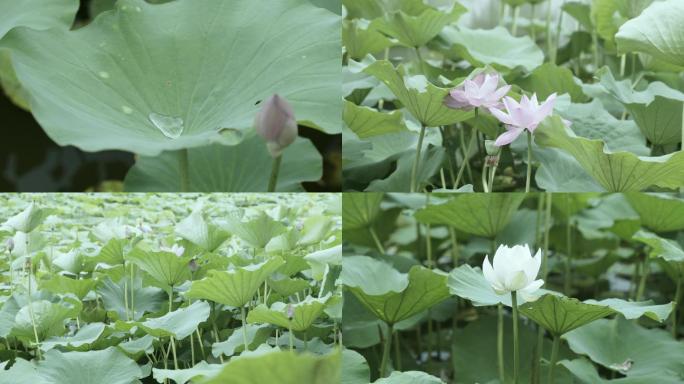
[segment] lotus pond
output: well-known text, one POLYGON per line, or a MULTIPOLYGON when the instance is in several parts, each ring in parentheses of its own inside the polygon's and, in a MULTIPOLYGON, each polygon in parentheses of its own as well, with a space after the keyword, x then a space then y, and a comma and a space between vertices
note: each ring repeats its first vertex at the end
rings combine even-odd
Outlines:
POLYGON ((146 383, 326 383, 339 382, 342 302, 340 289, 335 284, 341 268, 341 197, 333 194, 255 194, 173 195, 130 194, 122 195, 35 195, 0 195, 0 235, 2 239, 0 265, 0 383, 119 384, 146 383))
POLYGON ((681 383, 684 379, 684 347, 681 322, 682 267, 684 260, 684 196, 663 194, 543 194, 407 194, 345 193, 343 199, 343 269, 339 280, 344 289, 342 336, 345 349, 344 376, 347 383, 515 383, 548 383, 681 383))
POLYGON ((343 27, 344 67, 343 90, 344 104, 343 159, 344 190, 390 192, 455 191, 525 191, 576 192, 673 191, 684 185, 684 154, 681 150, 684 103, 684 2, 677 0, 465 0, 425 1, 343 0, 346 11, 343 27))

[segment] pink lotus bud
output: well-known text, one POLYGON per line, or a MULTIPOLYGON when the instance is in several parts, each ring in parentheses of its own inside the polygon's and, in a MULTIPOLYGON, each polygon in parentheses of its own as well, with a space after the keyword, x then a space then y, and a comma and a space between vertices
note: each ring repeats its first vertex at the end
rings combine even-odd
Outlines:
POLYGON ((254 124, 257 133, 266 140, 269 151, 274 158, 280 156, 285 148, 294 142, 298 134, 298 129, 297 124, 292 107, 285 99, 276 94, 263 102, 262 109, 256 115, 254 124))
POLYGON ((287 309, 287 316, 290 320, 294 318, 294 307, 290 304, 288 304, 287 309))

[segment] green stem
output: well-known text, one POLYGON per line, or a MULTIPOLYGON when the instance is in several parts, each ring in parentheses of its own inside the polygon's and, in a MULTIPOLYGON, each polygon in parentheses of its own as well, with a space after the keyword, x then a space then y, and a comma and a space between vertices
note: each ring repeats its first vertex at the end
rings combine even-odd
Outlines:
POLYGON ((394 339, 395 359, 396 370, 400 371, 402 370, 401 363, 401 356, 400 337, 399 332, 395 332, 394 335, 394 339))
POLYGON ((170 342, 172 350, 173 359, 174 363, 174 369, 178 370, 179 369, 177 357, 177 353, 176 349, 175 340, 173 336, 170 336, 170 342))
POLYGON ((453 267, 457 269, 459 262, 459 254, 457 238, 455 228, 450 226, 448 228, 449 230, 451 246, 451 250, 453 267))
POLYGON ((536 43, 536 27, 535 29, 536 6, 535 4, 531 4, 531 15, 529 21, 531 32, 531 36, 532 40, 536 43))
POLYGON ((169 303, 168 312, 169 314, 172 310, 173 302, 173 286, 171 286, 169 290, 168 297, 169 295, 169 303))
POLYGON ((527 164, 526 183, 525 192, 528 193, 530 192, 531 177, 532 169, 532 134, 528 129, 527 132, 527 141, 528 145, 527 152, 527 164))
POLYGON ((548 2, 547 12, 546 17, 545 32, 546 42, 546 46, 547 54, 550 59, 551 56, 551 52, 553 41, 551 30, 552 7, 550 2, 548 2))
POLYGON ((516 6, 514 7, 513 8, 513 17, 512 21, 511 34, 514 36, 518 35, 517 34, 517 24, 520 11, 520 7, 516 6))
POLYGON ((677 339, 678 333, 678 319, 677 314, 679 310, 679 303, 681 299, 682 283, 682 279, 681 275, 678 275, 676 285, 676 290, 674 299, 675 303, 672 313, 672 332, 673 338, 677 339))
POLYGON ((246 326, 246 311, 245 306, 242 306, 241 309, 242 332, 243 336, 244 350, 246 352, 249 350, 248 347, 247 333, 246 326))
POLYGON ((650 264, 648 255, 645 255, 644 258, 641 277, 640 280, 636 296, 636 301, 641 301, 643 297, 647 280, 649 275, 650 264))
MULTIPOLYGON (((571 286, 571 268, 572 246, 572 226, 569 217, 566 224, 566 256, 564 264, 564 291, 565 295, 569 295, 571 286)), ((569 194, 565 196, 569 199, 569 194)))
POLYGON ((180 192, 189 192, 190 188, 189 173, 189 153, 188 149, 183 149, 178 152, 179 154, 179 166, 180 188, 180 192))
POLYGON ((385 255, 385 249, 377 234, 372 225, 369 227, 369 231, 372 237, 379 252, 383 255, 385 255))
POLYGON ((553 338, 552 348, 549 366, 548 373, 548 377, 547 384, 553 384, 555 378, 553 374, 557 359, 560 341, 560 337, 558 335, 554 335, 553 338))
POLYGON ((289 343, 289 347, 290 351, 293 351, 294 349, 294 337, 292 327, 292 323, 291 319, 289 319, 288 324, 288 329, 289 343))
POLYGON ((387 333, 385 337, 383 349, 383 353, 380 368, 380 377, 385 377, 390 373, 387 370, 392 341, 393 333, 393 325, 388 324, 388 328, 387 333))
POLYGON ((498 365, 499 381, 503 384, 505 381, 504 355, 503 340, 504 342, 504 326, 503 305, 499 303, 497 310, 497 351, 498 365))
POLYGON ((518 317, 517 294, 516 290, 511 292, 513 319, 513 357, 514 383, 518 384, 519 380, 519 351, 518 328, 518 317))
MULTIPOLYGON (((557 25, 556 24, 555 38, 552 51, 552 55, 550 56, 550 60, 552 63, 556 63, 558 47, 560 43, 561 28, 562 26, 564 12, 560 12, 560 14, 557 25)), ((561 7, 565 5, 566 1, 567 0, 563 0, 563 4, 561 7)))
POLYGON ((421 128, 416 152, 416 156, 411 173, 410 183, 410 192, 416 192, 417 186, 417 180, 416 180, 419 167, 420 160, 423 143, 426 131, 425 125, 421 123, 421 128))
POLYGON ((462 178, 463 174, 468 163, 468 158, 473 146, 475 143, 477 137, 476 135, 476 131, 473 131, 470 138, 468 145, 463 154, 463 161, 459 169, 456 180, 454 184, 454 189, 458 189, 459 183, 462 178))
POLYGON ((268 192, 275 192, 276 189, 279 172, 282 160, 282 155, 277 156, 279 157, 274 158, 272 168, 271 174, 269 180, 268 188, 268 192))

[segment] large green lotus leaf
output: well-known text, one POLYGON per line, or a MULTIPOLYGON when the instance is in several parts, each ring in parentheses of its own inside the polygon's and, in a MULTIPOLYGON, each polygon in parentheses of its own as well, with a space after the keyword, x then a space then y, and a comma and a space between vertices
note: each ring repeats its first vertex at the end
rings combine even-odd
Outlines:
POLYGON ((350 349, 344 349, 342 352, 342 370, 344 373, 341 379, 341 384, 368 384, 370 381, 370 368, 365 358, 359 353, 350 349))
POLYGON ((248 221, 242 221, 237 217, 229 217, 225 228, 231 233, 235 235, 244 241, 250 246, 255 248, 262 249, 266 246, 271 239, 285 232, 286 228, 282 223, 274 220, 262 210, 257 217, 248 221))
POLYGON ((562 10, 567 13, 575 19, 587 30, 594 30, 593 22, 591 18, 591 8, 589 4, 585 4, 580 2, 572 1, 572 2, 563 3, 562 10))
POLYGON ((634 90, 630 80, 616 81, 608 67, 603 67, 597 74, 603 87, 614 97, 626 106, 643 134, 652 142, 659 145, 677 144, 681 142, 682 122, 682 115, 684 99, 684 93, 672 88, 661 82, 657 81, 650 83, 645 90, 634 90))
POLYGON ((667 372, 654 372, 646 375, 635 377, 626 377, 610 380, 601 377, 596 368, 590 361, 584 358, 570 360, 564 360, 557 363, 563 366, 569 371, 578 379, 580 383, 587 384, 641 384, 648 383, 671 384, 677 384, 681 383, 681 379, 678 375, 667 372))
POLYGON ((438 87, 429 82, 424 75, 410 76, 406 75, 402 66, 396 68, 388 61, 376 61, 366 67, 363 71, 375 77, 386 85, 396 97, 416 119, 424 125, 430 127, 434 127, 453 124, 467 120, 474 116, 474 112, 449 108, 443 103, 450 89, 438 87))
POLYGON ((333 217, 322 215, 314 215, 316 216, 311 216, 305 219, 301 230, 301 235, 297 243, 304 246, 317 245, 322 241, 326 239, 330 234, 334 224, 333 217))
POLYGON ((352 20, 344 20, 342 30, 342 42, 345 49, 351 59, 361 59, 370 54, 382 51, 392 45, 391 40, 379 31, 376 24, 369 23, 370 21, 363 19, 356 19, 352 20))
POLYGON ((444 28, 440 36, 449 45, 444 50, 455 59, 464 59, 474 66, 479 66, 489 65, 499 70, 509 70, 521 66, 530 72, 542 64, 544 60, 544 55, 540 48, 528 36, 520 37, 515 37, 506 29, 502 27, 497 27, 493 29, 471 29, 460 26, 444 28))
POLYGON ((645 52, 661 60, 684 68, 684 26, 681 22, 684 18, 684 3, 677 0, 668 0, 666 1, 656 1, 645 10, 637 17, 623 24, 615 36, 619 52, 623 53, 632 52, 645 52))
POLYGON ((562 335, 574 329, 581 327, 594 321, 608 316, 614 314, 613 310, 604 306, 584 303, 576 299, 549 294, 548 293, 535 301, 526 303, 520 306, 520 312, 550 332, 556 335, 562 335))
POLYGON ((210 252, 214 251, 231 235, 217 226, 207 221, 204 216, 202 210, 197 209, 193 211, 189 216, 179 222, 176 226, 175 233, 194 244, 199 246, 205 250, 210 252))
POLYGON ((345 101, 344 113, 343 118, 345 124, 361 139, 397 132, 408 131, 401 112, 395 111, 388 113, 383 113, 371 108, 357 105, 348 101, 345 101))
POLYGON ((494 238, 509 222, 526 196, 521 193, 503 193, 501 194, 466 194, 453 197, 443 204, 430 205, 417 211, 415 216, 418 221, 428 224, 445 224, 472 235, 494 238))
POLYGON ((42 378, 38 375, 37 368, 34 364, 21 358, 17 358, 10 368, 6 370, 6 366, 10 361, 8 360, 0 363, 0 382, 4 383, 21 384, 34 384, 39 382, 42 378))
POLYGON ((84 351, 89 350, 91 345, 100 339, 105 329, 105 323, 90 323, 81 327, 75 335, 71 336, 53 337, 49 338, 41 343, 41 349, 46 351, 59 346, 71 350, 75 350, 84 351))
POLYGON ((563 94, 569 94, 573 102, 584 102, 588 97, 583 93, 582 88, 576 81, 571 70, 564 67, 560 67, 550 62, 542 65, 533 70, 529 75, 518 82, 521 87, 527 91, 536 93, 539 99, 547 99, 552 93, 563 94))
MULTIPOLYGON (((455 332, 454 338, 459 341, 453 344, 452 353, 453 368, 459 383, 499 383, 497 369, 497 317, 484 314, 475 321, 470 322, 463 328, 459 327, 455 332), (486 356, 486 358, 473 358, 473 356, 486 356)), ((520 360, 519 383, 531 383, 531 370, 534 351, 537 344, 537 330, 531 327, 526 322, 519 322, 519 350, 520 360)), ((512 322, 509 316, 504 317, 504 341, 503 345, 505 372, 506 376, 504 383, 513 383, 513 359, 512 322)), ((558 367, 555 371, 555 383, 562 384, 569 384, 573 382, 568 374, 558 367)), ((543 359, 548 361, 551 349, 551 341, 546 337, 543 341, 543 359)), ((544 380, 547 376, 547 370, 548 364, 542 364, 540 377, 544 379, 540 383, 548 384, 544 380)), ((562 344, 559 349, 559 359, 569 355, 567 348, 562 344)))
MULTIPOLYGON (((254 134, 250 134, 240 144, 233 146, 226 146, 218 144, 188 150, 189 192, 266 192, 273 161, 262 138, 254 134)), ((139 157, 136 163, 127 174, 125 180, 125 189, 129 192, 167 192, 178 191, 180 187, 179 155, 175 152, 166 152, 156 157, 139 157)), ((295 142, 284 151, 281 167, 276 187, 278 192, 298 192, 303 190, 302 182, 319 180, 322 174, 322 160, 320 154, 309 140, 298 137, 295 142)))
POLYGON ((351 230, 369 227, 375 220, 380 212, 380 207, 383 197, 383 193, 344 193, 342 197, 343 217, 343 226, 345 230, 351 230))
POLYGON ((343 267, 339 281, 343 284, 372 312, 378 317, 389 324, 393 324, 409 318, 435 305, 449 297, 449 292, 446 285, 447 275, 441 271, 428 269, 421 266, 415 266, 410 269, 408 274, 403 274, 396 271, 392 272, 392 267, 380 261, 364 256, 352 256, 343 258, 343 267))
MULTIPOLYGON (((238 328, 235 328, 231 334, 226 340, 212 344, 212 355, 217 358, 222 355, 228 356, 229 357, 244 351, 244 340, 242 327, 238 328)), ((247 324, 243 326, 246 327, 247 343, 249 350, 254 350, 268 339, 272 332, 272 327, 263 324, 261 325, 247 324)))
POLYGON ((49 337, 54 336, 60 336, 66 332, 65 321, 78 315, 82 307, 79 301, 68 299, 61 303, 54 303, 44 300, 34 301, 20 309, 16 314, 12 330, 10 335, 35 342, 34 326, 39 340, 44 340, 49 337))
POLYGON ((142 0, 117 1, 117 10, 103 13, 86 27, 70 32, 54 29, 44 32, 15 27, 3 40, 2 46, 10 49, 18 78, 31 95, 33 113, 50 137, 61 145, 75 145, 85 150, 121 149, 153 157, 162 151, 204 146, 221 139, 220 131, 225 128, 241 130, 250 129, 260 101, 277 92, 292 103, 298 121, 331 133, 339 132, 341 111, 340 94, 340 17, 302 0, 284 0, 277 3, 245 0, 226 1, 214 7, 197 7, 193 0, 180 0, 161 5, 151 5, 142 0))
POLYGON ((455 1, 449 8, 441 9, 432 8, 425 3, 419 0, 405 1, 402 2, 402 8, 387 14, 383 17, 374 19, 371 24, 381 32, 399 41, 399 43, 408 47, 420 47, 426 44, 440 33, 446 25, 456 22, 467 9, 455 1), (408 8, 403 6, 408 4, 408 8))
POLYGON ((70 293, 76 295, 81 300, 94 288, 97 283, 94 279, 76 279, 63 276, 64 275, 54 274, 49 280, 39 281, 40 288, 56 294, 66 294, 70 293))
POLYGON ((567 333, 564 337, 573 351, 579 354, 587 355, 591 360, 607 368, 617 370, 616 366, 621 366, 627 362, 632 362, 631 367, 622 373, 628 377, 641 377, 666 372, 672 375, 682 375, 684 371, 684 344, 674 340, 668 332, 656 328, 646 329, 631 321, 618 317, 611 320, 602 319, 567 333))
POLYGON ((3 225, 3 227, 8 227, 16 231, 27 233, 31 232, 44 222, 43 221, 54 212, 52 209, 46 209, 40 208, 34 203, 30 203, 23 211, 7 219, 3 225))
POLYGON ((191 279, 191 274, 189 265, 190 257, 179 257, 172 252, 162 251, 154 252, 137 247, 128 254, 126 258, 148 274, 154 279, 158 286, 168 291, 173 287, 181 284, 186 281, 191 279))
POLYGON ((659 257, 669 262, 679 263, 684 262, 684 251, 676 241, 660 237, 652 233, 640 229, 633 237, 634 240, 641 242, 651 247, 650 256, 653 257, 659 257))
POLYGON ((323 356, 308 354, 299 354, 288 351, 274 351, 256 356, 248 356, 231 360, 218 375, 202 384, 260 384, 267 383, 290 384, 321 384, 338 383, 341 379, 341 355, 338 351, 323 356))
POLYGON ((387 377, 376 380, 373 384, 443 384, 444 382, 440 378, 436 377, 424 372, 420 371, 394 371, 387 377))
POLYGON ((285 328, 290 328, 295 331, 304 331, 310 328, 314 321, 322 314, 328 300, 329 296, 318 299, 310 296, 305 299, 295 304, 288 304, 281 302, 274 303, 269 307, 263 304, 260 305, 250 311, 247 317, 248 323, 266 323, 276 325, 285 328), (293 317, 289 320, 288 315, 289 307, 291 307, 293 317))
MULTIPOLYGON (((374 180, 368 186, 367 191, 384 192, 410 192, 410 187, 407 181, 411 179, 410 177, 415 159, 415 154, 408 152, 400 157, 397 163, 396 169, 391 175, 384 179, 374 180)), ((421 160, 416 175, 416 182, 418 186, 417 190, 422 190, 428 184, 428 180, 438 172, 444 162, 445 156, 445 152, 444 148, 438 147, 428 147, 421 154, 421 160)))
MULTIPOLYGON (((47 3, 41 0, 28 0, 24 1, 2 0, 0 4, 0 40, 9 31, 16 27, 22 26, 37 30, 56 28, 68 29, 72 24, 79 6, 79 0, 58 0, 47 3)), ((17 105, 24 109, 29 110, 29 96, 16 77, 9 52, 0 49, 0 85, 9 98, 17 105)))
POLYGON ((636 319, 645 316, 655 321, 663 322, 667 318, 674 308, 674 303, 671 303, 659 305, 654 304, 653 301, 649 301, 633 302, 615 298, 611 298, 598 301, 591 299, 583 301, 588 304, 606 306, 621 314, 627 319, 636 319))
POLYGON ((570 104, 566 107, 559 110, 560 115, 564 118, 572 122, 572 130, 579 136, 591 139, 600 139, 605 142, 607 151, 625 151, 633 153, 640 156, 648 156, 651 150, 646 145, 646 139, 633 120, 621 120, 616 118, 607 111, 599 100, 595 99, 590 103, 584 104, 570 104))
POLYGON ((103 350, 93 350, 85 352, 73 352, 61 353, 54 349, 45 354, 45 360, 38 365, 38 372, 41 379, 40 383, 49 384, 61 384, 65 383, 76 384, 92 384, 95 377, 98 384, 130 384, 145 376, 139 366, 116 348, 111 347, 103 350))
POLYGON ((196 301, 189 306, 183 307, 156 318, 150 318, 141 322, 130 322, 116 321, 116 328, 122 330, 129 330, 133 328, 138 327, 150 335, 157 338, 168 337, 172 336, 178 340, 182 340, 192 334, 196 330, 200 323, 204 322, 209 318, 210 310, 210 306, 207 302, 201 301, 196 301))
POLYGON ((644 226, 656 232, 669 232, 684 229, 684 200, 672 195, 662 194, 646 194, 628 193, 626 196, 630 204, 639 215, 644 226))
POLYGON ((21 309, 22 305, 20 304, 21 300, 16 295, 12 295, 5 300, 2 305, 0 309, 0 337, 5 338, 8 336, 11 331, 15 321, 15 317, 18 311, 21 309))
POLYGON ((533 157, 542 164, 534 174, 536 184, 539 188, 548 192, 586 192, 591 191, 598 192, 605 191, 581 166, 573 156, 561 150, 553 148, 545 148, 535 147, 533 150, 533 157))
POLYGON ((310 265, 313 278, 319 281, 322 280, 326 272, 328 266, 341 265, 342 261, 342 246, 340 243, 339 245, 321 250, 310 253, 304 256, 304 260, 310 265))
POLYGON ((684 152, 658 157, 640 157, 628 152, 620 152, 610 153, 605 150, 605 143, 600 140, 594 140, 576 136, 566 128, 560 117, 555 116, 544 121, 535 132, 535 140, 539 145, 561 149, 571 154, 590 175, 605 189, 612 192, 629 191, 641 191, 653 186, 658 186, 664 188, 677 188, 681 186, 684 179, 684 152))
POLYGON ((274 257, 258 264, 254 264, 244 267, 239 267, 226 271, 210 270, 208 276, 201 280, 193 282, 191 288, 185 294, 186 298, 204 299, 235 307, 241 307, 250 301, 263 282, 273 273, 285 263, 283 259, 279 257, 274 257))
POLYGON ((142 278, 138 276, 131 282, 127 277, 121 279, 115 284, 108 275, 102 282, 97 291, 101 298, 105 309, 116 313, 120 319, 126 319, 130 316, 134 320, 141 318, 147 312, 155 312, 159 310, 162 304, 166 302, 166 296, 163 291, 155 287, 143 287, 142 282, 142 278))
POLYGON ((165 383, 167 379, 177 384, 184 384, 190 382, 194 382, 199 379, 212 377, 222 370, 223 366, 220 364, 210 364, 205 361, 201 361, 192 368, 174 370, 170 369, 161 369, 153 368, 152 370, 154 379, 159 383, 165 383))
MULTIPOLYGON (((491 306, 501 304, 508 306, 512 306, 511 295, 507 294, 500 295, 495 292, 488 281, 484 277, 480 268, 474 268, 469 265, 465 264, 452 270, 449 274, 447 284, 450 291, 453 294, 471 301, 474 306, 491 306)), ((526 302, 525 297, 519 296, 518 303, 522 304, 526 302)), ((539 295, 546 291, 540 290, 539 295)))

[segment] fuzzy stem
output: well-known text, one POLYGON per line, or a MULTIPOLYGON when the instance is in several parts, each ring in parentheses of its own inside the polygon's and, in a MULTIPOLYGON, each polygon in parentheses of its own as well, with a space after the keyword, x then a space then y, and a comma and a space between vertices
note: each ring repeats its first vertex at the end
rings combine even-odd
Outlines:
POLYGON ((530 192, 531 177, 532 171, 532 133, 527 129, 527 141, 528 145, 527 152, 527 166, 526 181, 525 192, 528 193, 530 192))
POLYGON ((648 255, 645 255, 644 258, 641 277, 640 280, 636 295, 636 301, 641 301, 643 297, 645 289, 646 284, 649 274, 650 261, 648 255))
POLYGON ((246 326, 246 310, 244 306, 242 306, 241 309, 242 332, 243 336, 244 350, 246 352, 249 350, 248 347, 247 333, 246 326))
POLYGON ((383 353, 380 368, 380 377, 386 377, 388 374, 387 369, 392 342, 393 330, 393 325, 388 324, 388 328, 387 333, 385 337, 383 349, 383 353))
POLYGON ((174 369, 178 370, 179 369, 177 357, 177 353, 176 349, 175 340, 173 336, 170 336, 170 342, 172 350, 173 359, 174 363, 174 369))
POLYGON ((504 326, 503 305, 499 303, 497 310, 498 315, 497 320, 497 351, 498 365, 499 381, 502 383, 505 383, 504 352, 503 348, 504 334, 504 326))
POLYGON ((518 384, 519 380, 519 351, 518 328, 518 315, 517 294, 516 290, 511 292, 513 319, 513 357, 514 383, 518 384))
POLYGON ((275 158, 274 157, 271 174, 269 180, 268 188, 268 192, 275 192, 277 184, 278 177, 282 160, 282 155, 279 156, 275 158))
POLYGON ((417 145, 416 156, 411 173, 410 182, 410 192, 416 192, 417 186, 417 175, 419 167, 420 160, 423 143, 426 131, 425 125, 421 123, 421 127, 418 144, 417 145))
POLYGON ((369 231, 372 237, 379 252, 383 255, 385 254, 385 249, 376 232, 372 226, 372 225, 369 227, 369 231))
POLYGON ((678 320, 677 313, 679 310, 679 303, 681 299, 682 283, 682 279, 681 275, 678 275, 676 285, 676 290, 674 299, 675 303, 674 308, 672 312, 672 332, 673 338, 677 339, 678 333, 678 320))
POLYGON ((560 337, 558 335, 554 335, 553 340, 550 360, 548 372, 548 379, 546 383, 553 384, 555 378, 553 374, 557 359, 560 341, 560 337))
POLYGON ((178 152, 179 154, 179 174, 180 188, 180 192, 189 192, 190 188, 189 171, 189 153, 188 149, 183 149, 178 152))
POLYGON ((476 131, 473 131, 470 138, 468 145, 463 154, 463 161, 459 169, 456 180, 454 184, 454 189, 458 189, 459 183, 462 178, 463 174, 468 163, 468 157, 476 140, 477 136, 476 135, 476 131))

